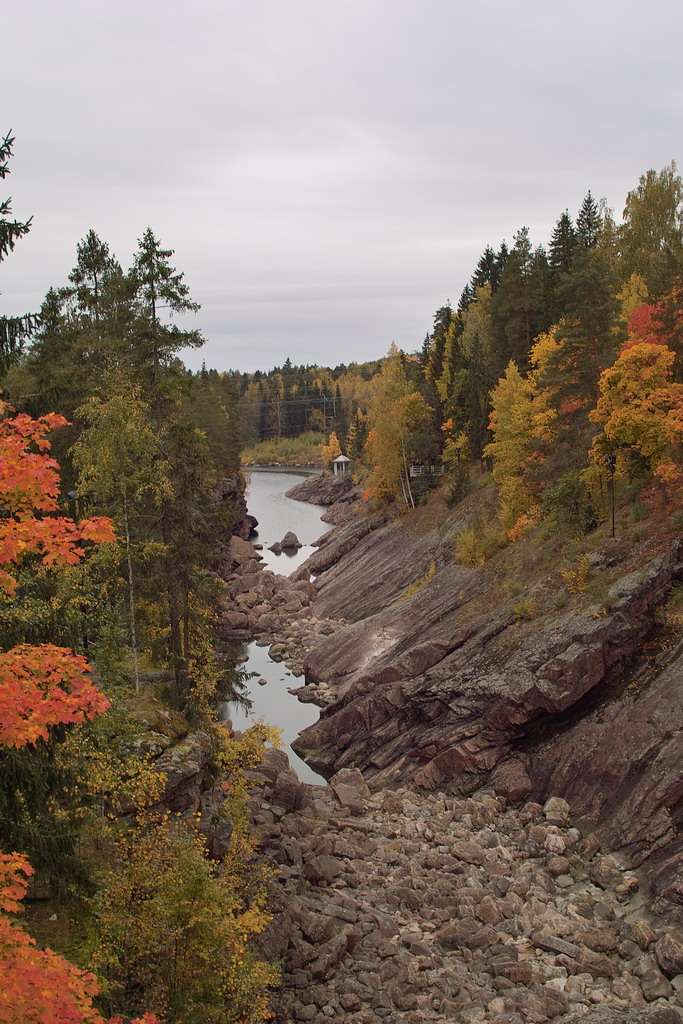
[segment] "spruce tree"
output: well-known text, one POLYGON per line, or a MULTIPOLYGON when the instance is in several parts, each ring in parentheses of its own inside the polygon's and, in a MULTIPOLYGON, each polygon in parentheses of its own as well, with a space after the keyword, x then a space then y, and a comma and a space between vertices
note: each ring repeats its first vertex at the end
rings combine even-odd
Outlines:
POLYGON ((515 244, 507 257, 498 289, 493 297, 492 313, 499 357, 504 366, 512 358, 521 369, 527 365, 529 353, 533 340, 543 326, 546 315, 544 268, 539 262, 546 263, 544 250, 532 250, 528 229, 524 226, 515 236, 515 244))
POLYGON ((138 249, 131 272, 136 286, 138 317, 135 358, 154 408, 158 427, 162 425, 164 404, 171 398, 174 389, 173 384, 177 369, 172 364, 180 349, 201 347, 205 341, 197 331, 181 331, 177 326, 162 321, 161 314, 165 314, 164 320, 168 321, 174 314, 197 311, 200 306, 189 298, 189 289, 183 280, 183 275, 168 263, 174 250, 164 250, 149 226, 138 243, 138 249))
POLYGON ((109 247, 105 242, 101 241, 92 228, 77 246, 77 264, 69 276, 69 280, 74 286, 74 293, 81 311, 92 318, 99 325, 101 314, 102 294, 108 278, 120 268, 115 259, 110 256, 109 247))
MULTIPOLYGON (((21 350, 23 341, 34 331, 38 323, 38 317, 32 313, 18 316, 0 316, 0 371, 4 371, 21 350)), ((32 217, 23 222, 11 219, 11 197, 4 201, 0 200, 0 264, 14 248, 16 242, 30 231, 32 217)), ((14 138, 9 132, 0 142, 0 179, 4 180, 10 172, 9 165, 14 138)))
POLYGON ((471 279, 470 286, 473 297, 478 288, 490 285, 494 293, 499 284, 504 262, 502 264, 498 254, 488 245, 480 258, 474 273, 471 279))
POLYGON ((599 241, 602 223, 602 219, 598 207, 589 190, 582 203, 576 222, 576 230, 578 243, 586 248, 591 248, 597 245, 599 241))
POLYGON ((577 234, 570 216, 566 209, 557 222, 552 234, 548 250, 548 263, 551 270, 554 275, 568 274, 572 269, 577 241, 577 234))

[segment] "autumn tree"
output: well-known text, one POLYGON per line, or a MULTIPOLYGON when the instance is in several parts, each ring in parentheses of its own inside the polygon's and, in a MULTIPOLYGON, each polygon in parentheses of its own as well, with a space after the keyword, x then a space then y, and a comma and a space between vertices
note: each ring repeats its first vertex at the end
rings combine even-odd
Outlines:
MULTIPOLYGON (((0 589, 11 596, 16 588, 16 569, 22 560, 31 556, 48 565, 74 564, 84 556, 83 542, 113 540, 110 524, 101 518, 76 522, 57 515, 58 467, 49 455, 48 432, 61 424, 61 416, 44 417, 37 421, 23 415, 0 422, 0 492, 6 516, 0 523, 0 561, 5 567, 0 574, 0 589)), ((41 950, 10 916, 19 912, 32 869, 24 855, 0 853, 0 1022, 41 1021, 47 1024, 105 1024, 92 1002, 100 989, 93 974, 79 969, 49 949, 41 950)), ((44 743, 56 726, 70 726, 93 718, 107 709, 108 701, 91 681, 85 659, 65 649, 46 644, 35 647, 22 644, 0 654, 0 749, 19 749, 44 743)), ((146 1016, 146 1024, 153 1024, 154 1018, 146 1016)))
POLYGON ((494 439, 484 450, 485 455, 493 459, 493 475, 500 488, 500 518, 513 540, 529 526, 539 521, 542 512, 541 487, 534 471, 537 451, 541 445, 552 440, 556 415, 552 407, 553 391, 543 385, 545 369, 558 344, 553 335, 549 333, 541 336, 532 349, 531 358, 532 370, 525 378, 514 362, 510 363, 491 396, 492 406, 489 425, 494 439))
POLYGON ((431 431, 433 412, 419 393, 412 391, 405 371, 403 354, 393 343, 380 372, 373 380, 374 393, 368 416, 369 431, 366 443, 366 457, 370 466, 367 495, 384 500, 392 500, 400 495, 408 506, 414 504, 409 477, 409 464, 413 458, 437 457, 438 449, 430 453, 429 449, 433 442, 431 431))
POLYGON ((325 469, 329 470, 332 461, 342 454, 340 443, 335 432, 331 432, 329 436, 327 444, 322 446, 322 455, 323 465, 325 469))
POLYGON ((646 470, 654 473, 663 483, 680 485, 683 480, 681 445, 683 441, 683 384, 674 381, 671 373, 675 356, 668 348, 651 337, 648 341, 633 340, 624 347, 614 365, 605 371, 600 378, 600 398, 590 418, 602 427, 604 433, 596 438, 591 449, 591 456, 600 463, 606 454, 617 453, 620 461, 632 472, 646 470))
POLYGON ((666 292, 683 269, 683 182, 673 161, 659 172, 651 169, 640 177, 638 186, 628 194, 624 211, 624 223, 621 232, 621 248, 624 277, 635 271, 645 280, 649 294, 657 298, 666 292))
POLYGON ((96 495, 99 506, 106 509, 119 527, 125 546, 125 573, 128 591, 128 615, 135 687, 139 691, 138 636, 135 575, 134 521, 160 507, 162 500, 170 495, 170 484, 164 472, 164 465, 158 457, 159 439, 153 428, 148 407, 142 401, 139 388, 120 372, 111 371, 102 384, 100 397, 92 397, 77 413, 86 425, 71 453, 79 475, 79 486, 82 493, 96 495))
POLYGON ((92 963, 107 980, 105 992, 110 1011, 133 1013, 144 1005, 152 1005, 172 1021, 204 1021, 208 1024, 258 1024, 268 1017, 268 988, 278 980, 278 971, 255 954, 249 943, 270 920, 265 908, 267 874, 256 866, 246 870, 242 851, 229 852, 217 874, 198 830, 181 819, 167 816, 146 818, 119 840, 116 859, 98 908, 99 937, 92 963))

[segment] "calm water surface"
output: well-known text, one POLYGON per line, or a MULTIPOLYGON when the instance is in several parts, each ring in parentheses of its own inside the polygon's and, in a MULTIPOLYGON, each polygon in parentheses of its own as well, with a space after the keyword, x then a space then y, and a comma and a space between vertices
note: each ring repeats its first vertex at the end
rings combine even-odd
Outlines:
POLYGON ((246 498, 249 512, 257 518, 259 523, 255 540, 263 545, 262 553, 264 566, 279 574, 288 576, 314 552, 312 545, 329 527, 321 521, 322 507, 287 498, 284 493, 297 483, 307 478, 306 475, 290 472, 248 470, 246 498), (288 531, 293 531, 304 546, 296 552, 276 555, 269 551, 268 547, 281 540, 288 531))
MULTIPOLYGON (((257 542, 263 544, 262 556, 264 566, 281 575, 289 575, 315 550, 311 545, 328 529, 321 519, 323 508, 286 498, 284 492, 307 476, 302 474, 248 470, 247 510, 259 520, 257 542), (294 531, 304 546, 294 554, 275 555, 266 548, 281 539, 288 530, 294 531)), ((299 732, 318 720, 319 711, 316 705, 300 703, 287 689, 303 684, 303 678, 293 677, 284 664, 271 661, 267 649, 252 643, 245 649, 249 660, 241 667, 256 674, 247 684, 247 695, 252 702, 251 711, 245 712, 239 705, 227 704, 223 710, 223 717, 230 718, 235 729, 244 730, 258 717, 282 730, 284 748, 293 767, 302 781, 322 785, 326 782, 295 754, 290 745, 299 732), (262 679, 266 680, 265 685, 258 683, 262 679)))

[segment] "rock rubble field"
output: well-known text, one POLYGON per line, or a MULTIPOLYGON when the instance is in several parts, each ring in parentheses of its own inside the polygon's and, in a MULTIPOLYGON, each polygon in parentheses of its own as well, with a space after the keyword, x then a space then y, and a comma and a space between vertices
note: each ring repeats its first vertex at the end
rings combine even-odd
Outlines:
POLYGON ((266 784, 255 791, 252 811, 262 837, 263 853, 275 867, 274 919, 263 939, 264 952, 283 961, 284 984, 274 1003, 278 1024, 343 1020, 349 1024, 479 1022, 505 1024, 556 1022, 676 1024, 683 1016, 683 931, 649 919, 637 876, 600 848, 598 839, 573 827, 567 802, 560 798, 514 807, 492 789, 464 798, 435 793, 421 795, 407 789, 371 793, 358 769, 342 769, 325 788, 301 784, 281 752, 272 752, 261 771, 266 784))
POLYGON ((475 571, 452 561, 453 536, 475 513, 465 502, 443 525, 357 514, 350 485, 318 478, 292 488, 291 496, 329 506, 324 518, 335 526, 304 565, 289 579, 263 569, 251 544, 234 536, 222 574, 227 591, 222 631, 228 640, 255 640, 307 683, 293 692, 323 708, 320 722, 303 733, 294 748, 331 778, 328 788, 302 784, 281 752, 270 752, 252 801, 252 814, 261 834, 263 855, 274 865, 274 920, 263 937, 263 952, 283 964, 283 986, 273 999, 277 1024, 339 1020, 350 1023, 541 1024, 675 1024, 683 1018, 683 931, 681 920, 679 737, 683 708, 678 691, 683 649, 672 645, 632 667, 655 625, 658 607, 683 574, 683 547, 679 541, 634 572, 619 547, 592 558, 591 583, 605 592, 605 605, 555 604, 559 573, 532 581, 530 592, 542 614, 528 621, 516 613, 515 596, 491 603, 508 554, 475 571), (566 723, 561 716, 603 685, 607 695, 566 723), (611 679, 628 667, 619 700, 609 698, 611 679), (423 576, 430 584, 409 596, 423 576))

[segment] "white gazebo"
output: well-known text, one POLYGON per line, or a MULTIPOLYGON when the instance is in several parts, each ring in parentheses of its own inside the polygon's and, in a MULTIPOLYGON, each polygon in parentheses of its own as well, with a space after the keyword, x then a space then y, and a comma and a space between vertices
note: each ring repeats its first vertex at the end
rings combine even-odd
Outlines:
POLYGON ((348 467, 351 461, 349 458, 342 454, 330 462, 333 468, 333 475, 344 475, 347 473, 348 467))

